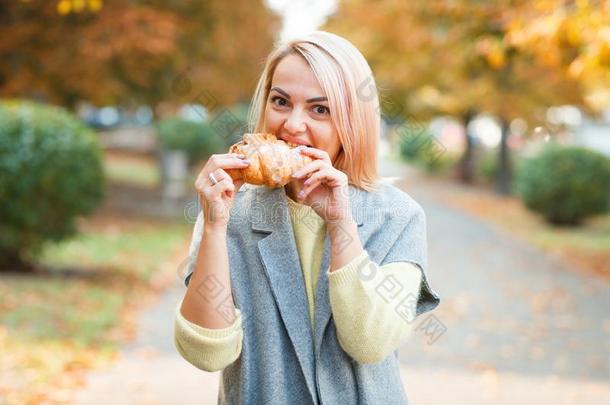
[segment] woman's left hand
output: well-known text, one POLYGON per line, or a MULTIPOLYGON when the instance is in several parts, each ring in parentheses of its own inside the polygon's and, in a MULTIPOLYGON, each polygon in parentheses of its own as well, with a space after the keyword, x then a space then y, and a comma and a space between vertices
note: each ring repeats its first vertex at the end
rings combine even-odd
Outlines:
POLYGON ((327 222, 342 221, 351 219, 351 208, 349 197, 348 177, 345 173, 333 167, 329 156, 326 151, 310 147, 300 147, 302 153, 310 157, 315 160, 308 164, 293 174, 292 179, 301 179, 310 174, 312 175, 303 182, 303 187, 297 197, 301 203, 311 206, 317 214, 327 222))

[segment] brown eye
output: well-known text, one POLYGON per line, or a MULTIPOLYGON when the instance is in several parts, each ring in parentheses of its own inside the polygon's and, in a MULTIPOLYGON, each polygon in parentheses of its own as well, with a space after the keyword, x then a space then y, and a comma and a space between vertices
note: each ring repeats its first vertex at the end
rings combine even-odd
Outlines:
POLYGON ((287 103, 285 99, 281 97, 277 96, 275 96, 271 98, 271 102, 277 106, 279 106, 281 107, 286 105, 287 103))
POLYGON ((325 106, 319 105, 315 106, 314 107, 314 112, 318 114, 324 115, 329 113, 329 109, 325 106))

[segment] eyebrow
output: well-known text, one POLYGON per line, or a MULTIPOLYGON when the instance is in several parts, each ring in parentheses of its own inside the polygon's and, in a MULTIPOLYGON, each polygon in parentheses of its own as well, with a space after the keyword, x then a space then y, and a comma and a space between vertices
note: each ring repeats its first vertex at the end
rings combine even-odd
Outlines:
MULTIPOLYGON (((317 102, 328 101, 327 97, 316 97, 306 100, 307 103, 317 102)), ((272 91, 274 90, 286 97, 287 99, 291 99, 290 95, 280 88, 278 87, 274 87, 270 90, 272 91)))

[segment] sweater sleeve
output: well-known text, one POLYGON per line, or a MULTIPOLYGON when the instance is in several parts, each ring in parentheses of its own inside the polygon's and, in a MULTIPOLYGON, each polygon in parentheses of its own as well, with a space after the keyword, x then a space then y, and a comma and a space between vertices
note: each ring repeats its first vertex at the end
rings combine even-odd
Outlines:
POLYGON ((235 321, 230 326, 220 329, 208 329, 187 320, 180 312, 181 303, 176 307, 174 333, 174 341, 176 349, 183 358, 196 367, 205 371, 218 371, 223 369, 235 361, 241 354, 243 336, 241 312, 237 307, 235 321))
POLYGON ((376 363, 384 359, 412 334, 415 316, 415 310, 422 278, 420 268, 411 262, 394 262, 379 266, 369 259, 368 253, 365 251, 343 267, 332 272, 327 272, 329 283, 329 297, 339 343, 343 350, 359 363, 376 363))

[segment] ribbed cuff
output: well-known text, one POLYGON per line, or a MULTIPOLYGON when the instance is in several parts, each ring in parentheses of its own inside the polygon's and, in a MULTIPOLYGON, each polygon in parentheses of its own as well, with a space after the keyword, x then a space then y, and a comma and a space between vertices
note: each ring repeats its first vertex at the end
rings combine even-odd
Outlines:
POLYGON ((199 335, 213 339, 219 339, 227 337, 236 332, 241 330, 242 322, 241 311, 237 308, 235 308, 235 314, 236 318, 232 324, 225 328, 206 328, 189 321, 181 314, 180 310, 181 304, 179 304, 176 310, 176 317, 177 321, 187 326, 199 335))
POLYGON ((237 359, 241 352, 243 336, 243 332, 241 329, 241 314, 236 308, 236 319, 229 327, 220 329, 214 329, 204 328, 185 319, 180 313, 180 306, 178 306, 176 313, 175 322, 174 341, 176 349, 183 358, 196 367, 202 370, 210 372, 222 370, 237 359))

